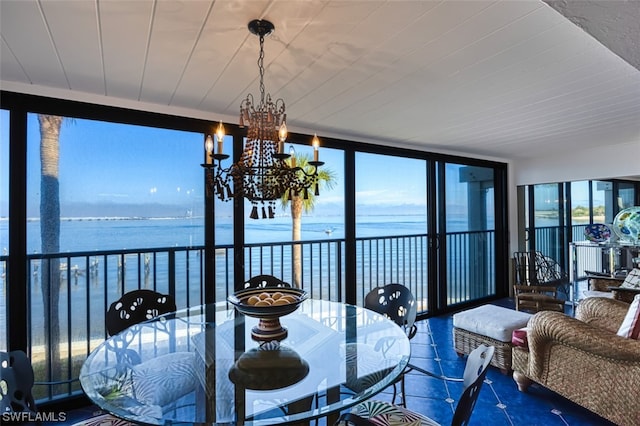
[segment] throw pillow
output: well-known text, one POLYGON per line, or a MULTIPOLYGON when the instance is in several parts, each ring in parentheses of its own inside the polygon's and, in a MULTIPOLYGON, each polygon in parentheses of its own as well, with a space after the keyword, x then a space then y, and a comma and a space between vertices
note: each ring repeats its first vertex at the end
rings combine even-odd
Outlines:
POLYGON ((636 339, 640 339, 640 294, 635 296, 623 321, 617 333, 619 336, 636 339))
POLYGON ((619 286, 622 288, 640 289, 640 269, 635 268, 629 272, 625 278, 624 282, 619 286))
POLYGON ((526 327, 522 327, 524 328, 517 329, 512 332, 512 345, 525 348, 528 348, 528 343, 527 336, 528 328, 526 327))

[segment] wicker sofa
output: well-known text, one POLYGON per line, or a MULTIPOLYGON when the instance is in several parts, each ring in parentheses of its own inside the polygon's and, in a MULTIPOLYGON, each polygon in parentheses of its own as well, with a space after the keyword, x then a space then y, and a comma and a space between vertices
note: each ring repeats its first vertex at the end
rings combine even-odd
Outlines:
POLYGON ((594 295, 600 297, 609 297, 629 303, 631 303, 636 294, 640 294, 640 268, 634 268, 624 277, 616 278, 600 275, 596 275, 592 272, 587 272, 589 288, 587 295, 594 295))
POLYGON ((512 353, 513 376, 520 391, 526 391, 532 381, 558 393, 578 404, 619 425, 640 425, 640 400, 638 396, 638 385, 640 381, 640 340, 621 338, 616 333, 625 316, 630 305, 619 300, 593 297, 583 300, 578 307, 575 319, 559 312, 545 311, 535 314, 528 323, 527 347, 514 347, 512 353))

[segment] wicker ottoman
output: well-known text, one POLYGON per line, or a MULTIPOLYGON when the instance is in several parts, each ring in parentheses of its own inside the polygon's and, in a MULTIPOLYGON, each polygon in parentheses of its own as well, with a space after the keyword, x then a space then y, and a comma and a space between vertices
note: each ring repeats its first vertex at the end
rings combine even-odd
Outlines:
POLYGON ((532 314, 492 305, 484 305, 479 307, 456 313, 453 317, 453 332, 454 348, 459 355, 468 354, 481 344, 495 346, 495 351, 491 364, 500 369, 506 374, 510 372, 512 360, 512 331, 526 326, 532 314))

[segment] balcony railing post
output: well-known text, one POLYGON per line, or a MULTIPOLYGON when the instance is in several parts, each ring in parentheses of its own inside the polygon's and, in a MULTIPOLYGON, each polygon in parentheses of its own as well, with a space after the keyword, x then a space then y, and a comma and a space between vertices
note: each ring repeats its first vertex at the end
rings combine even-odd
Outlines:
POLYGON ((169 258, 168 261, 168 293, 175 297, 176 295, 176 251, 171 249, 168 253, 169 258))

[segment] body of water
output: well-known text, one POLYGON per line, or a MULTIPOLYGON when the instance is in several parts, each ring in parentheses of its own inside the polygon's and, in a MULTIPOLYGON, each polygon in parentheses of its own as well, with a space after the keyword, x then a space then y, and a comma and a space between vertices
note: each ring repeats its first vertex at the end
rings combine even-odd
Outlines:
MULTIPOLYGON (((104 313, 109 304, 118 298, 123 287, 127 291, 138 287, 153 288, 155 279, 158 291, 166 292, 168 280, 167 255, 163 253, 156 258, 152 255, 130 255, 90 256, 89 260, 95 268, 87 267, 87 257, 71 257, 65 268, 71 268, 73 274, 69 275, 63 269, 60 305, 61 324, 74 324, 71 328, 72 339, 83 339, 87 332, 94 339, 104 334, 104 313), (149 259, 149 268, 144 267, 149 259)), ((154 248, 181 247, 200 247, 204 245, 204 226, 202 218, 157 219, 84 218, 61 220, 60 252, 65 253, 154 248)), ((359 217, 356 235, 360 238, 426 234, 426 223, 423 216, 381 216, 359 217)), ((176 296, 179 307, 200 303, 201 258, 199 250, 188 252, 178 251, 175 264, 176 296)), ((245 236, 248 243, 291 242, 291 217, 278 217, 271 220, 247 220, 245 236)), ((344 220, 339 217, 302 217, 302 240, 309 241, 344 238, 344 220)), ((31 330, 33 343, 42 343, 44 331, 42 294, 40 282, 43 271, 39 270, 40 260, 33 260, 31 266, 30 278, 31 330)), ((224 293, 228 275, 233 276, 233 254, 227 266, 217 263, 227 261, 224 256, 216 256, 216 286, 224 293)), ((40 222, 32 219, 27 225, 28 253, 40 253, 40 222)), ((221 219, 216 224, 216 244, 231 245, 233 232, 231 220, 221 219)), ((326 247, 305 253, 305 257, 312 254, 314 259, 304 259, 320 268, 319 255, 326 264, 330 256, 326 247)), ((274 270, 291 271, 291 255, 285 255, 281 260, 276 255, 274 270)), ((8 242, 8 221, 4 220, 0 222, 0 243, 8 242)), ((5 300, 3 296, 0 300, 0 326, 5 327, 5 300)), ((455 231, 465 230, 466 222, 461 220, 455 227, 455 231)), ((320 269, 312 269, 316 275, 320 269)), ((386 251, 393 250, 388 245, 386 251)))
MULTIPOLYGON (((155 218, 151 219, 121 218, 85 218, 65 219, 61 220, 60 253, 169 247, 192 247, 204 245, 204 218, 155 218)), ((424 216, 418 215, 359 216, 356 228, 357 238, 420 234, 428 232, 424 216)), ((283 216, 272 219, 248 220, 245 223, 245 238, 247 243, 261 243, 284 242, 292 240, 292 218, 283 216)), ((326 239, 344 239, 344 218, 337 217, 302 217, 302 241, 312 241, 326 239)), ((218 218, 215 229, 217 245, 228 245, 233 243, 233 225, 230 218, 218 218)), ((40 221, 31 219, 27 225, 27 245, 29 253, 41 253, 40 232, 40 221)), ((8 220, 0 220, 0 248, 8 250, 8 220)), ((466 231, 466 223, 464 219, 449 221, 450 232, 466 231)))

